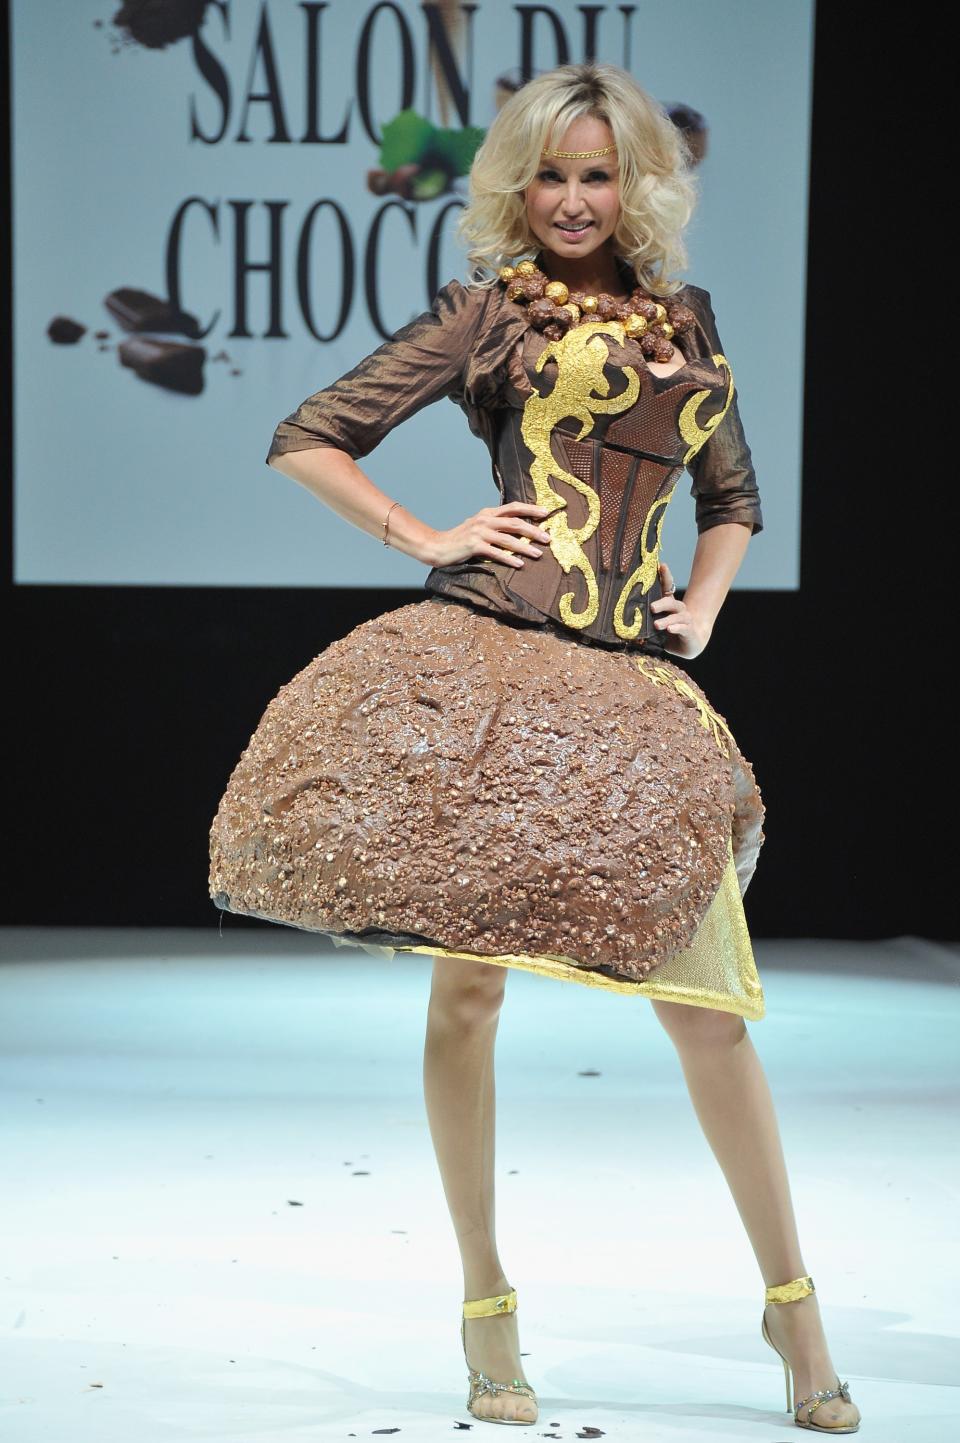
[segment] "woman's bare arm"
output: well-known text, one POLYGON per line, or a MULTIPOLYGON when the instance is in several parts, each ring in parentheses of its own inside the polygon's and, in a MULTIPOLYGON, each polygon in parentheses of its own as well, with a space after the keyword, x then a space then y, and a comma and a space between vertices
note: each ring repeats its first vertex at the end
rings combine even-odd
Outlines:
POLYGON ((684 603, 712 628, 741 564, 752 534, 750 525, 734 522, 711 527, 699 534, 692 564, 690 579, 684 593, 684 603))
MULTIPOLYGON (((666 595, 651 604, 651 609, 658 617, 654 624, 656 630, 664 635, 666 650, 682 656, 694 657, 704 649, 712 633, 713 626, 744 556, 752 531, 751 523, 730 522, 710 527, 699 534, 689 581, 682 601, 673 595, 666 595)), ((665 587, 672 584, 669 568, 661 562, 661 577, 665 587)))
POLYGON ((271 467, 299 483, 338 514, 378 540, 383 540, 385 518, 390 510, 388 541, 392 547, 428 565, 434 565, 434 547, 439 533, 416 517, 402 504, 394 506, 395 500, 377 487, 346 452, 331 446, 316 446, 274 457, 269 463, 271 467))

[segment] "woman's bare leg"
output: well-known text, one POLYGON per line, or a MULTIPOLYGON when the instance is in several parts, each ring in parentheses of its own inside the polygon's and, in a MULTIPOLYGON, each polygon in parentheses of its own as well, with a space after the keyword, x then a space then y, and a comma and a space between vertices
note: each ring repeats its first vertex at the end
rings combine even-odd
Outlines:
MULTIPOLYGON (((495 1142, 494 1045, 508 969, 494 964, 444 957, 435 957, 424 1051, 424 1094, 429 1124, 442 1182, 462 1257, 464 1299, 484 1298, 509 1291, 511 1285, 499 1259, 495 1235, 494 1166, 495 1142)), ((497 1381, 527 1381, 521 1364, 516 1314, 509 1313, 466 1320, 465 1336, 469 1365, 497 1381)), ((520 1394, 482 1395, 475 1404, 476 1412, 489 1416, 536 1420, 536 1403, 520 1394)))
MULTIPOLYGON (((742 1016, 687 1004, 651 1001, 657 1015, 676 1047, 693 1106, 708 1142, 724 1174, 755 1253, 766 1287, 807 1275, 808 1270, 802 1256, 775 1111, 768 1083, 742 1016)), ((767 1305, 765 1312, 770 1336, 788 1359, 794 1374, 794 1404, 818 1390, 836 1388, 838 1380, 823 1331, 816 1292, 796 1302, 767 1305)), ((839 1398, 820 1403, 813 1418, 821 1427, 854 1424, 860 1416, 856 1405, 839 1398)), ((799 1420, 807 1421, 808 1408, 802 1408, 799 1420)))

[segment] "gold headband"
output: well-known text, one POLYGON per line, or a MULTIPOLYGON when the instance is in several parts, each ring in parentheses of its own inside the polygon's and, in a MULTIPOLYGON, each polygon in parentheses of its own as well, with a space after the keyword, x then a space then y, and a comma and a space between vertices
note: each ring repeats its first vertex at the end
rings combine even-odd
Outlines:
POLYGON ((616 149, 615 143, 605 147, 591 150, 573 151, 552 149, 552 150, 545 149, 542 153, 546 155, 567 158, 581 158, 594 157, 606 154, 616 149))

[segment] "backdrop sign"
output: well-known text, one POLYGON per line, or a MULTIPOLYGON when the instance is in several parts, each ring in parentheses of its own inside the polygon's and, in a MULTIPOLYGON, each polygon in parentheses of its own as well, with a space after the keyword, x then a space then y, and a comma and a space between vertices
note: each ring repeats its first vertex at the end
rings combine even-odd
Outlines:
MULTIPOLYGON (((500 105, 526 78, 563 62, 595 58, 624 66, 695 136, 703 197, 689 234, 689 280, 710 290, 760 482, 767 531, 749 551, 738 585, 792 589, 798 582, 804 287, 813 0, 773 7, 764 0, 676 0, 671 4, 430 4, 295 0, 82 0, 56 9, 16 0, 12 10, 14 150, 15 582, 36 584, 419 585, 426 568, 358 531, 263 463, 276 422, 421 311, 444 282, 467 271, 453 234, 472 155, 500 105)), ((431 525, 450 526, 497 497, 485 451, 454 406, 441 401, 395 430, 362 464, 374 480, 431 525)), ((678 577, 685 575, 695 540, 692 503, 678 495, 667 517, 664 554, 678 577)))

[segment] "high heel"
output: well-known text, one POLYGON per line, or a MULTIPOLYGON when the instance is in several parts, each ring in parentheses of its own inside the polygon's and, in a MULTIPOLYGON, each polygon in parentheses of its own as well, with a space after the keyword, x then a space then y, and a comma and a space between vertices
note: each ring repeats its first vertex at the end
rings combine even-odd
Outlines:
MULTIPOLYGON (((837 1389, 820 1390, 797 1403, 793 1409, 795 1422, 798 1427, 829 1434, 852 1434, 859 1430, 860 1420, 851 1425, 827 1426, 809 1420, 822 1403, 841 1396, 845 1402, 852 1402, 846 1382, 840 1382, 838 1377, 837 1389), (801 1409, 811 1403, 806 1420, 802 1422, 798 1416, 801 1409)), ((807 1275, 783 1284, 766 1287, 765 1305, 771 1303, 786 1303, 796 1301, 814 1292, 815 1287, 811 1276, 807 1275)), ((767 1328, 764 1308, 761 1328, 763 1337, 781 1359, 784 1368, 786 1391, 786 1411, 792 1411, 792 1378, 790 1364, 773 1342, 767 1328)))
POLYGON ((525 1396, 537 1403, 536 1392, 528 1385, 515 1378, 509 1383, 493 1381, 482 1372, 471 1368, 466 1354, 465 1319, 517 1311, 517 1294, 515 1289, 507 1293, 482 1299, 464 1300, 461 1333, 464 1355, 468 1370, 470 1388, 466 1404, 467 1411, 480 1420, 495 1423, 532 1424, 538 1419, 490 1417, 474 1412, 473 1405, 478 1397, 486 1393, 496 1394, 510 1392, 525 1396))

